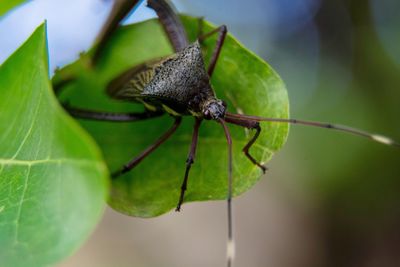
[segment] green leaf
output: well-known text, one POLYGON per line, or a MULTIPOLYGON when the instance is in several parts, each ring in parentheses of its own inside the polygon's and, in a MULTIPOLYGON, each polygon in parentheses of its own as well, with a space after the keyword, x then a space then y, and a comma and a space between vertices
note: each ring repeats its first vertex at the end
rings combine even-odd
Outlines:
MULTIPOLYGON (((68 99, 71 105, 99 110, 116 111, 141 111, 144 107, 133 103, 119 102, 108 99, 104 92, 108 82, 125 70, 146 60, 171 54, 172 50, 161 27, 156 19, 124 27, 117 31, 107 46, 96 70, 89 68, 85 56, 73 64, 59 71, 54 78, 55 84, 74 77, 78 79, 64 88, 63 100, 68 99)), ((185 163, 190 144, 194 119, 187 116, 174 136, 131 171, 115 180, 112 185, 112 195, 109 203, 115 209, 123 213, 134 216, 149 217, 159 215, 168 211, 176 206, 185 169, 185 163)), ((212 84, 218 97, 227 101, 230 112, 243 112, 254 115, 284 118, 288 118, 288 103, 287 94, 283 82, 268 64, 246 49, 232 36, 228 35, 212 79, 212 84)), ((197 156, 191 171, 185 201, 225 199, 227 194, 227 145, 221 125, 213 121, 206 121, 201 125, 197 156)), ((160 118, 130 123, 120 123, 87 121, 81 120, 82 124, 94 137, 103 150, 106 160, 111 170, 116 170, 151 144, 172 125, 173 119, 167 115, 160 118)), ((229 125, 233 136, 234 158, 234 191, 236 196, 249 189, 258 181, 262 174, 261 170, 250 162, 244 155, 241 150, 253 133, 239 127, 229 125)), ((287 124, 277 124, 263 123, 261 136, 250 152, 264 163, 284 144, 288 131, 287 124)), ((198 18, 182 17, 185 26, 192 41, 198 33, 198 18)), ((205 42, 205 57, 207 62, 215 45, 215 37, 205 42)), ((214 28, 208 23, 204 23, 204 33, 214 28)))
POLYGON ((48 266, 71 254, 87 237, 101 217, 108 192, 107 169, 95 144, 80 126, 63 111, 53 94, 48 74, 45 25, 41 25, 35 32, 0 68, 0 245, 0 266, 48 266))
POLYGON ((2 16, 11 10, 19 5, 20 5, 25 2, 27 2, 27 0, 0 0, 0 17, 2 16))

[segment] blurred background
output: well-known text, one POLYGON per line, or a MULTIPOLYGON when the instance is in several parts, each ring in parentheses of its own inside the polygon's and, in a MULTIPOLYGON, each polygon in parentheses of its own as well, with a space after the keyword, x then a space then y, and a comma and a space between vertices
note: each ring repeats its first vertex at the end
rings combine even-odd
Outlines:
MULTIPOLYGON (((328 130, 293 126, 287 143, 269 164, 269 171, 255 187, 235 200, 235 231, 237 247, 237 266, 309 267, 314 266, 349 266, 382 267, 400 266, 400 150, 359 138, 328 130)), ((227 0, 214 1, 177 0, 172 1, 180 12, 203 17, 216 24, 226 24, 229 30, 244 44, 271 64, 286 82, 291 103, 291 117, 340 123, 400 138, 400 2, 396 0, 227 0)), ((226 203, 221 201, 185 204, 180 214, 174 212, 152 219, 131 218, 117 213, 108 208, 102 221, 85 245, 59 266, 65 267, 186 266, 225 266, 226 203)), ((27 3, 0 19, 0 62, 4 61, 30 34, 43 20, 47 18, 51 74, 56 66, 62 66, 76 59, 79 53, 89 48, 111 8, 112 2, 99 0, 36 0, 27 3)), ((155 16, 143 3, 124 23, 131 23, 155 16)))

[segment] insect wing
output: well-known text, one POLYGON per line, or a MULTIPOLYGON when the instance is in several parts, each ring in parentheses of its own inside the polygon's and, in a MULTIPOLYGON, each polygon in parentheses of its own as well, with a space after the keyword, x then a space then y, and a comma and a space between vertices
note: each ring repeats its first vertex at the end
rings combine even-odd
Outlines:
POLYGON ((109 84, 106 90, 107 94, 112 98, 122 100, 129 100, 134 101, 141 97, 144 87, 154 78, 155 74, 155 69, 166 59, 164 58, 152 59, 154 60, 147 61, 134 67, 129 69, 113 80, 109 84))

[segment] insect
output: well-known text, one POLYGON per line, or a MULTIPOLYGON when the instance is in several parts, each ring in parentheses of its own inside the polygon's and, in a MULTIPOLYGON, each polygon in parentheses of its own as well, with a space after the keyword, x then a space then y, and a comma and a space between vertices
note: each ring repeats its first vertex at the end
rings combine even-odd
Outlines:
MULTIPOLYGON (((260 122, 265 121, 284 123, 301 124, 338 130, 366 137, 381 143, 398 146, 400 145, 388 138, 363 132, 355 129, 337 125, 291 119, 269 118, 238 114, 228 112, 225 102, 217 97, 212 88, 210 80, 222 49, 227 30, 224 25, 209 33, 201 34, 195 43, 189 43, 184 30, 177 16, 167 2, 150 0, 147 4, 156 11, 163 26, 175 50, 175 54, 164 58, 152 60, 141 64, 130 69, 111 81, 107 89, 107 93, 110 97, 121 100, 142 103, 145 109, 144 113, 103 113, 66 106, 70 114, 78 118, 114 121, 135 121, 153 118, 168 113, 174 120, 174 124, 149 147, 122 167, 114 171, 112 175, 114 179, 127 172, 136 166, 171 136, 179 126, 184 116, 194 117, 192 140, 182 184, 180 196, 177 200, 176 210, 179 211, 184 200, 190 170, 195 158, 198 138, 199 129, 204 121, 216 121, 224 130, 228 145, 229 169, 227 200, 228 198, 228 266, 231 265, 233 257, 233 239, 231 202, 232 194, 232 142, 227 124, 233 124, 255 130, 255 132, 243 149, 247 158, 265 172, 266 168, 250 154, 250 149, 261 133, 260 122), (202 40, 213 34, 218 34, 216 45, 209 66, 205 66, 200 48, 202 40)), ((96 52, 93 61, 96 62, 96 52)))

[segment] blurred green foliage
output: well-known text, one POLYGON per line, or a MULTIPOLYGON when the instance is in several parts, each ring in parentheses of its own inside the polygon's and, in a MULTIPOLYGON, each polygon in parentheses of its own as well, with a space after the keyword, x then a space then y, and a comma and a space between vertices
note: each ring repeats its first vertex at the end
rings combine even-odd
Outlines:
MULTIPOLYGON (((379 266, 396 266, 400 263, 396 249, 400 244, 400 232, 398 228, 400 220, 400 152, 397 148, 383 146, 366 140, 332 132, 307 128, 293 127, 287 145, 288 151, 284 154, 296 161, 297 173, 302 179, 296 182, 316 196, 320 219, 326 223, 322 226, 327 255, 327 266, 371 266, 364 263, 369 255, 377 261, 384 259, 385 264, 379 266), (381 249, 386 251, 385 256, 381 255, 381 249)), ((387 135, 399 140, 400 136, 399 118, 400 112, 400 67, 385 49, 373 21, 370 1, 323 1, 315 20, 320 36, 320 57, 322 63, 319 68, 319 84, 316 92, 305 108, 297 110, 292 116, 317 120, 336 122, 387 135), (340 8, 344 8, 343 12, 349 16, 348 24, 344 25, 335 12, 340 8), (340 74, 343 69, 348 70, 351 78, 343 89, 340 74), (335 65, 338 71, 332 71, 331 65, 335 65)), ((289 86, 289 93, 297 89, 289 86)), ((399 37, 393 34, 393 43, 399 37)), ((285 161, 277 164, 291 164, 285 161)))
POLYGON ((29 0, 5 0, 7 1, 2 0, 0 3, 0 17, 6 14, 7 12, 21 4, 29 0))

